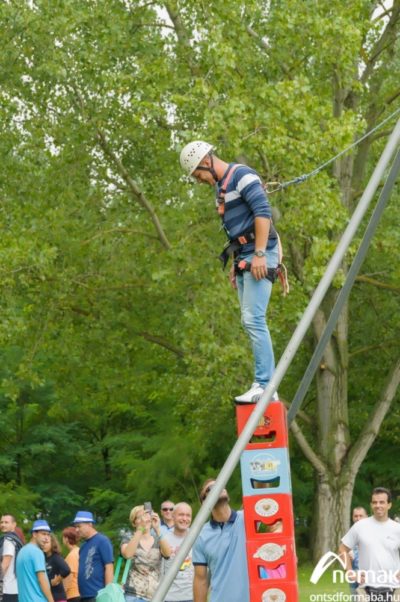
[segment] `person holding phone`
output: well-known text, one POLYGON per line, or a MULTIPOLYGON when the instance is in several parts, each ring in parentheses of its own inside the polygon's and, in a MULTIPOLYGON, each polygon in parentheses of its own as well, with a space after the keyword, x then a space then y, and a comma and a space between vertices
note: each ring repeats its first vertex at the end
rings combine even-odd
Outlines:
POLYGON ((130 513, 129 520, 134 530, 133 534, 126 535, 121 542, 121 555, 126 559, 131 559, 131 564, 125 585, 125 602, 149 602, 156 591, 160 578, 162 557, 169 558, 171 552, 169 545, 163 537, 160 528, 160 519, 157 513, 153 512, 150 501, 143 505, 135 506, 130 513))

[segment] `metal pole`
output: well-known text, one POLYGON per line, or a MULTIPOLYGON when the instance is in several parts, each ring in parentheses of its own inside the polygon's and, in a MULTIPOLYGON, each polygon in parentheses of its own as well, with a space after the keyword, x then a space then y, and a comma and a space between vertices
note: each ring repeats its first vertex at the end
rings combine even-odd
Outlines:
POLYGON ((400 141, 400 119, 394 129, 379 160, 377 165, 330 262, 305 311, 275 370, 272 378, 262 395, 220 472, 213 487, 201 507, 185 539, 169 569, 161 581, 151 602, 162 602, 182 564, 196 539, 202 527, 216 503, 221 492, 225 487, 232 473, 239 461, 242 453, 255 430, 268 405, 273 394, 277 389, 309 327, 313 317, 324 297, 367 209, 383 176, 385 170, 400 141))
POLYGON ((338 296, 324 330, 315 350, 289 409, 287 418, 289 426, 294 419, 299 409, 306 394, 312 379, 319 364, 337 321, 340 313, 349 295, 357 275, 367 253, 371 239, 372 239, 380 219, 389 199, 391 191, 395 183, 398 174, 400 170, 400 151, 398 151, 378 201, 365 232, 363 239, 347 275, 345 282, 338 296))

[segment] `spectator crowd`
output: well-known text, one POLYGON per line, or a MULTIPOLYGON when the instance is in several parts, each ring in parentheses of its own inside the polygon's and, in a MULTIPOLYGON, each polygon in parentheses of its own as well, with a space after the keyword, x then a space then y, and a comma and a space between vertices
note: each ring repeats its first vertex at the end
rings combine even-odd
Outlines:
MULTIPOLYGON (((62 531, 62 541, 66 554, 64 559, 59 541, 46 520, 40 519, 33 522, 28 544, 12 513, 2 515, 0 522, 0 602, 100 602, 119 599, 128 602, 149 602, 183 543, 192 522, 192 509, 188 503, 165 500, 161 505, 161 519, 149 502, 132 508, 129 516, 130 530, 124 532, 119 548, 120 557, 126 560, 122 586, 114 585, 119 571, 114 569, 114 556, 113 547, 108 537, 97 531, 93 514, 86 510, 79 510, 69 526, 62 531), (119 598, 112 598, 111 591, 117 592, 119 598)), ((243 511, 232 510, 227 490, 223 488, 211 513, 211 518, 203 527, 168 590, 163 602, 249 602, 249 588, 243 511)), ((379 487, 373 490, 371 498, 371 517, 363 507, 353 508, 353 526, 342 539, 340 553, 344 559, 350 579, 352 599, 356 602, 393 602, 398 600, 400 577, 400 524, 390 519, 391 495, 387 489, 379 487)), ((205 501, 215 483, 215 479, 208 479, 200 489, 200 501, 205 501)), ((259 575, 263 578, 276 578, 269 575, 259 575)))
MULTIPOLYGON (((5 514, 1 517, 0 560, 1 587, 0 602, 95 602, 115 579, 113 546, 109 538, 97 530, 94 516, 89 510, 79 510, 69 526, 62 531, 62 543, 66 552, 63 558, 60 542, 45 519, 35 520, 30 531, 30 539, 27 544, 13 514, 5 514)), ((206 602, 211 585, 211 602, 219 600, 219 592, 228 586, 233 595, 231 602, 248 602, 248 590, 247 579, 243 580, 243 572, 246 568, 244 525, 242 513, 233 511, 229 505, 229 497, 225 489, 212 512, 210 532, 201 533, 192 550, 188 553, 166 595, 165 602, 206 602), (212 582, 206 577, 209 569, 212 582), (219 534, 223 531, 223 538, 219 542, 219 534)), ((129 516, 130 530, 124 532, 119 549, 120 556, 126 560, 127 566, 124 572, 122 595, 126 602, 147 602, 151 600, 163 576, 168 570, 183 542, 192 522, 192 509, 189 503, 166 500, 161 504, 160 517, 149 502, 132 508, 129 516)), ((204 502, 215 480, 209 479, 201 489, 200 498, 204 502)))

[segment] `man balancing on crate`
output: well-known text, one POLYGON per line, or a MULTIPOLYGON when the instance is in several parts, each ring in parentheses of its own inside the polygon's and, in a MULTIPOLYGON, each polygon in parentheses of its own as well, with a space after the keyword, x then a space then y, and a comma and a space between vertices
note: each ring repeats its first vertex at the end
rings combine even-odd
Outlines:
MULTIPOLYGON (((279 237, 272 223, 272 215, 270 206, 259 176, 254 170, 245 165, 224 162, 213 153, 213 146, 203 141, 194 141, 184 147, 180 156, 181 167, 199 183, 208 184, 216 189, 216 206, 228 239, 220 258, 225 268, 230 256, 233 260, 229 276, 232 287, 238 291, 242 322, 250 338, 253 350, 255 365, 254 381, 248 391, 234 398, 237 404, 255 403, 259 399, 272 376, 275 366, 272 343, 266 320, 266 315, 273 282, 279 277, 284 287, 284 292, 289 292, 284 269, 281 263, 281 249, 279 237)), ((278 399, 276 392, 272 399, 278 399)))

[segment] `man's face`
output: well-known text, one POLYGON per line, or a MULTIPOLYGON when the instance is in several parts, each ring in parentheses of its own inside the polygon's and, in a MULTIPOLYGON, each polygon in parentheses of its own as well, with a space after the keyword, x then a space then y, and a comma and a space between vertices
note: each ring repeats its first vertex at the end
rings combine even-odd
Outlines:
POLYGON ((173 514, 175 529, 178 531, 186 531, 190 527, 192 519, 192 512, 191 507, 187 504, 183 503, 177 505, 175 509, 173 514))
POLYGON ((353 511, 352 515, 352 519, 353 523, 357 522, 362 519, 367 518, 367 514, 365 510, 362 508, 355 508, 353 511))
POLYGON ((50 536, 50 533, 47 531, 35 531, 31 534, 33 539, 39 547, 43 550, 48 549, 51 540, 50 536))
POLYGON ((372 495, 371 503, 371 507, 374 517, 378 520, 386 520, 388 517, 388 513, 392 505, 392 504, 388 502, 388 497, 386 493, 379 493, 372 495))
MULTIPOLYGON (((215 186, 215 182, 214 178, 210 172, 205 170, 199 169, 195 169, 191 176, 199 183, 202 184, 208 184, 213 187, 215 186)), ((207 156, 207 157, 200 162, 199 167, 204 167, 211 168, 211 158, 207 156)))
MULTIPOLYGON (((211 481, 202 490, 200 495, 202 502, 206 499, 215 483, 215 481, 211 481)), ((220 502, 229 502, 229 496, 226 489, 223 489, 220 494, 218 499, 217 504, 220 502)))
POLYGON ((92 523, 88 522, 85 522, 81 523, 75 523, 75 528, 79 537, 83 539, 88 539, 93 533, 93 527, 92 523))
POLYGON ((172 520, 174 509, 174 504, 170 501, 164 501, 161 505, 161 515, 164 522, 169 522, 172 520))
POLYGON ((10 515, 3 515, 0 520, 0 528, 1 532, 5 533, 14 531, 15 530, 16 524, 10 515))

